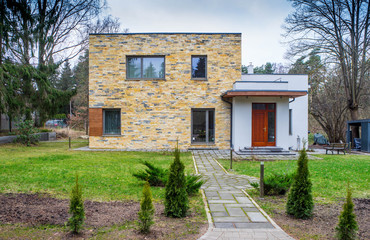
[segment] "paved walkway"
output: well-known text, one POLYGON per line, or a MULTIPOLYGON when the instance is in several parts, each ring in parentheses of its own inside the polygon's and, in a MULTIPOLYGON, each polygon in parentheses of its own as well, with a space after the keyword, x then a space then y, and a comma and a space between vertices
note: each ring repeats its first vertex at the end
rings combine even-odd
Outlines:
POLYGON ((199 151, 193 151, 193 155, 199 172, 207 181, 203 186, 210 212, 209 218, 212 222, 209 231, 199 239, 218 239, 223 240, 232 239, 236 240, 243 239, 251 239, 255 240, 270 239, 293 239, 282 230, 258 206, 243 190, 251 187, 249 182, 258 180, 256 178, 239 175, 227 174, 214 159, 227 158, 226 151, 211 150, 199 151))

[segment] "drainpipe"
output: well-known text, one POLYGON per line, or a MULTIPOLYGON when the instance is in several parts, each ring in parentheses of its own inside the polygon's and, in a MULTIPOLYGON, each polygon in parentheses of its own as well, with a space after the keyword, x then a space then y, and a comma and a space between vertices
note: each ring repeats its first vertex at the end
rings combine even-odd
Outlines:
POLYGON ((288 102, 291 103, 295 101, 295 100, 294 96, 293 99, 290 101, 288 102))
POLYGON ((222 95, 221 96, 222 101, 226 102, 226 103, 230 104, 231 110, 230 108, 231 113, 230 118, 230 148, 233 149, 232 139, 233 139, 232 129, 233 113, 233 105, 231 100, 231 102, 226 100, 223 98, 224 94, 222 95))

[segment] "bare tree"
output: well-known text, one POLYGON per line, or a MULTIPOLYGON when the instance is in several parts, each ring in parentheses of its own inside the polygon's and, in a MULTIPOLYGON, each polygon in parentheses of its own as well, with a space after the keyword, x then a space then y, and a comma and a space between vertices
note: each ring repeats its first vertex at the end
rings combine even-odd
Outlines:
POLYGON ((330 142, 335 143, 341 141, 339 140, 345 141, 345 134, 347 115, 347 107, 345 99, 345 93, 343 85, 338 77, 337 73, 328 73, 325 78, 323 82, 319 83, 316 87, 315 92, 312 96, 310 101, 310 105, 309 112, 324 130, 328 137, 330 142))
MULTIPOLYGON (((88 34, 93 33, 91 34, 98 33, 117 33, 121 31, 121 25, 119 19, 119 18, 112 17, 110 14, 102 19, 97 19, 97 21, 95 22, 93 22, 87 25, 86 29, 88 34)), ((122 32, 128 32, 128 29, 126 28, 122 30, 124 31, 122 32)))
POLYGON ((12 41, 9 46, 15 61, 28 64, 39 65, 44 65, 55 61, 66 60, 74 57, 84 50, 87 43, 87 37, 85 29, 90 22, 99 15, 105 4, 105 0, 7 0, 7 7, 11 10, 10 20, 11 26, 10 37, 12 41))
MULTIPOLYGON (((78 62, 73 71, 75 80, 77 84, 77 94, 73 97, 73 101, 75 108, 76 115, 71 119, 73 123, 81 128, 82 125, 85 129, 87 136, 88 134, 88 127, 89 123, 88 110, 88 96, 89 86, 88 82, 89 70, 89 58, 88 49, 86 48, 83 54, 80 55, 78 62)), ((116 33, 121 31, 120 23, 118 18, 114 18, 109 15, 100 20, 99 18, 97 21, 87 25, 86 32, 87 35, 91 33, 116 33)), ((124 32, 128 32, 128 29, 123 29, 124 32)))
POLYGON ((328 61, 339 66, 341 74, 338 74, 342 81, 346 98, 346 104, 350 112, 352 120, 357 120, 359 117, 360 98, 364 91, 368 91, 365 86, 369 80, 369 64, 367 64, 370 49, 369 22, 370 6, 368 0, 290 0, 296 11, 286 18, 285 23, 286 37, 290 37, 289 41, 291 48, 289 54, 294 56, 306 53, 317 48, 317 53, 327 57, 328 61))

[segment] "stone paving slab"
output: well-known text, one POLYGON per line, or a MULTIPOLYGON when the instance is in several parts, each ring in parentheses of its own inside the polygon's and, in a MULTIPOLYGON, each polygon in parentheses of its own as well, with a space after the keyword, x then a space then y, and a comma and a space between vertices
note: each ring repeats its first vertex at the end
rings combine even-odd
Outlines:
POLYGON ((229 151, 217 150, 194 150, 193 155, 198 171, 207 182, 201 187, 203 188, 210 212, 212 226, 206 234, 199 239, 219 239, 223 240, 230 239, 251 239, 255 240, 260 239, 293 239, 283 231, 269 218, 263 214, 255 203, 243 190, 251 187, 250 183, 259 180, 256 178, 247 176, 228 174, 218 163, 215 159, 225 158, 229 151))

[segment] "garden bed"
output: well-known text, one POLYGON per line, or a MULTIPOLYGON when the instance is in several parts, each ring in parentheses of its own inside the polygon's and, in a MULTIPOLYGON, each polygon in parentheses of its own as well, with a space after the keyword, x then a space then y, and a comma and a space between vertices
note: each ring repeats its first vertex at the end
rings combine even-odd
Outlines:
MULTIPOLYGON (((161 168, 168 169, 174 158, 172 153, 132 152, 86 152, 69 150, 68 142, 44 142, 32 147, 27 147, 17 144, 8 144, 1 146, 0 151, 0 193, 0 239, 64 239, 68 238, 129 239, 198 239, 207 229, 208 225, 202 198, 200 193, 189 198, 190 208, 188 216, 184 218, 166 218, 163 212, 163 204, 165 192, 164 188, 152 187, 153 200, 156 209, 155 222, 149 235, 139 233, 137 224, 137 213, 139 209, 144 183, 131 175, 145 168, 141 162, 148 161, 161 168), (79 176, 79 182, 82 187, 82 195, 85 200, 86 224, 81 235, 71 235, 69 230, 64 224, 68 219, 69 199, 76 172, 79 176)), ((194 173, 194 164, 190 153, 182 153, 181 158, 186 168, 186 173, 194 173)), ((86 146, 87 142, 73 141, 71 147, 76 148, 86 146)))
MULTIPOLYGON (((338 223, 338 217, 342 210, 343 201, 339 204, 323 204, 315 203, 313 218, 306 220, 296 219, 289 216, 285 213, 286 196, 280 197, 264 197, 264 199, 259 199, 257 193, 252 195, 257 201, 259 205, 267 211, 276 223, 290 235, 296 239, 318 239, 322 240, 329 239, 335 239, 335 228, 338 223)), ((359 226, 358 239, 370 239, 370 199, 354 199, 356 219, 359 226)))
POLYGON ((136 225, 137 215, 140 208, 140 203, 133 201, 127 201, 99 202, 86 200, 84 204, 86 217, 85 223, 85 227, 81 234, 73 236, 64 225, 68 219, 69 200, 53 198, 47 195, 31 194, 0 194, 0 236, 1 239, 17 237, 38 238, 41 233, 42 238, 64 238, 68 237, 85 238, 89 238, 98 235, 108 238, 124 237, 126 239, 196 239, 203 235, 207 229, 208 225, 201 213, 197 212, 194 208, 190 210, 189 214, 186 218, 180 219, 169 218, 164 216, 164 206, 160 203, 155 203, 155 223, 152 227, 152 232, 147 235, 140 234, 136 225), (32 229, 25 235, 17 235, 17 231, 10 231, 11 226, 20 226, 24 228, 32 229), (43 225, 46 228, 53 226, 52 236, 42 229, 43 225))

